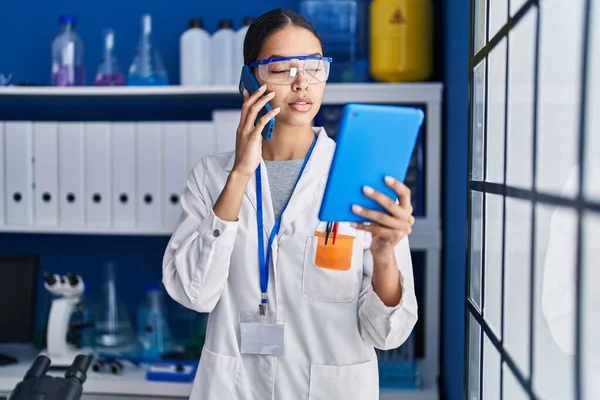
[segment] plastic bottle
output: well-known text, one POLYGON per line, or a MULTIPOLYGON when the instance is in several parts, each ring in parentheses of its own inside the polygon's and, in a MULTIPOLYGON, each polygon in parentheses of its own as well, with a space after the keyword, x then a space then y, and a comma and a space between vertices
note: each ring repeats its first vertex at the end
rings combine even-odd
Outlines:
POLYGON ((180 77, 181 85, 209 85, 211 81, 211 39, 209 34, 203 28, 203 21, 200 19, 191 19, 188 24, 188 29, 180 36, 180 77))
POLYGON ((130 86, 157 86, 168 85, 168 75, 163 63, 162 58, 159 51, 152 42, 152 22, 150 14, 146 14, 141 17, 142 27, 140 41, 133 60, 129 70, 128 80, 127 84, 130 86))
POLYGON ((234 69, 235 38, 235 32, 233 29, 233 22, 229 19, 219 21, 219 28, 214 34, 212 38, 212 56, 211 63, 219 68, 212 68, 213 76, 212 83, 215 85, 231 85, 236 84, 239 80, 239 74, 234 80, 234 69))
POLYGON ((104 30, 103 41, 104 50, 94 81, 94 86, 121 86, 125 85, 125 77, 121 70, 114 52, 114 32, 110 29, 104 30))
POLYGON ((370 57, 371 73, 374 79, 385 82, 424 81, 431 76, 433 69, 433 6, 431 0, 374 0, 371 5, 370 18, 370 57))
POLYGON ((245 37, 247 32, 250 25, 254 22, 255 18, 247 16, 243 18, 241 29, 240 27, 235 34, 235 49, 234 58, 236 67, 233 72, 234 76, 233 78, 235 82, 239 81, 241 74, 241 70, 244 64, 243 49, 245 37))
POLYGON ((368 46, 369 41, 368 18, 368 0, 300 0, 300 11, 311 23, 319 33, 323 42, 325 56, 333 57, 329 78, 329 82, 365 82, 370 80, 369 73, 368 46))
POLYGON ((151 283, 146 286, 146 292, 145 297, 138 310, 138 339, 140 343, 140 355, 144 361, 151 361, 156 360, 164 353, 170 349, 171 336, 167 321, 166 307, 160 285, 155 283, 151 283))
POLYGON ((53 41, 52 46, 52 73, 51 80, 52 86, 85 86, 85 69, 83 61, 84 55, 84 46, 82 41, 75 29, 77 22, 76 17, 71 15, 61 15, 59 18, 60 31, 53 41))

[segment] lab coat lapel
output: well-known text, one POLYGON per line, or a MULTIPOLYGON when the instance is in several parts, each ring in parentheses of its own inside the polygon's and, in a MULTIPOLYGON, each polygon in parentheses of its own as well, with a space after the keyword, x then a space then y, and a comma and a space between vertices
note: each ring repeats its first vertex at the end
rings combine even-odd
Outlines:
MULTIPOLYGON (((271 194, 270 185, 268 177, 268 172, 265 164, 262 159, 260 164, 261 172, 262 205, 263 209, 263 226, 266 236, 265 244, 267 242, 275 223, 273 204, 271 194)), ((253 186, 250 189, 253 193, 247 190, 246 194, 254 199, 255 207, 260 206, 256 204, 256 183, 255 179, 252 179, 253 186)))
POLYGON ((334 141, 329 137, 323 128, 314 131, 319 135, 312 154, 298 183, 293 192, 288 205, 282 216, 281 224, 279 234, 283 234, 293 221, 312 203, 323 195, 324 190, 335 147, 334 141))
MULTIPOLYGON (((264 232, 266 236, 265 243, 268 241, 268 238, 274 225, 274 213, 270 187, 266 167, 262 159, 260 164, 261 170, 261 178, 263 209, 263 224, 264 232)), ((253 173, 245 189, 245 195, 252 205, 254 214, 256 219, 257 214, 256 189, 257 191, 256 178, 256 174, 253 173)), ((226 166, 226 171, 231 172, 235 159, 235 153, 233 153, 226 166)))

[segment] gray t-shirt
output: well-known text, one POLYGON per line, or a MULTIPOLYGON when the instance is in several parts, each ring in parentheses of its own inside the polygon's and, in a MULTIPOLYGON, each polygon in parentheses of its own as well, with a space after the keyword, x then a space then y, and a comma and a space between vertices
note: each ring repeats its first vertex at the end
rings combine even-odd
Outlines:
POLYGON ((300 159, 279 161, 265 161, 265 165, 267 169, 270 188, 273 205, 275 219, 278 218, 283 208, 291 196, 304 159, 300 159))

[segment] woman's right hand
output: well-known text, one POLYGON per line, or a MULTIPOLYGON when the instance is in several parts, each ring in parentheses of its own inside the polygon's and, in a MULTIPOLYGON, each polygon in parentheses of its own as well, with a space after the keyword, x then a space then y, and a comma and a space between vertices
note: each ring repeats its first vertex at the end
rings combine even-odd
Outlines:
POLYGON ((240 120, 236 135, 235 163, 232 169, 241 175, 249 178, 259 165, 262 155, 262 136, 261 132, 268 122, 279 113, 280 109, 279 107, 272 110, 266 114, 258 121, 256 125, 254 123, 259 112, 264 106, 269 101, 275 96, 273 92, 261 97, 266 92, 266 85, 263 85, 254 93, 250 97, 246 89, 244 92, 244 102, 242 108, 240 120))

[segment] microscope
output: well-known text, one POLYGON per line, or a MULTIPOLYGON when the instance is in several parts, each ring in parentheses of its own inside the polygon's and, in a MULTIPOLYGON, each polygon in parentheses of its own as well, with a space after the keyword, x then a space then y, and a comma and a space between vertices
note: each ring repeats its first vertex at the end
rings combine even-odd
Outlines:
POLYGON ((82 386, 87 377, 86 374, 92 360, 91 356, 81 355, 76 356, 73 362, 65 373, 64 378, 45 375, 52 361, 46 356, 39 355, 25 375, 23 380, 19 382, 7 399, 12 400, 80 400, 83 390, 82 386))
POLYGON ((94 350, 85 348, 79 348, 69 343, 67 339, 71 315, 79 302, 85 288, 84 282, 81 277, 70 272, 63 276, 52 274, 46 271, 44 275, 44 286, 55 297, 52 302, 48 323, 47 336, 47 348, 41 352, 40 356, 46 356, 52 359, 52 363, 57 367, 67 367, 72 364, 78 355, 92 355, 94 350))

